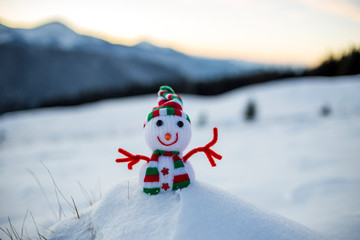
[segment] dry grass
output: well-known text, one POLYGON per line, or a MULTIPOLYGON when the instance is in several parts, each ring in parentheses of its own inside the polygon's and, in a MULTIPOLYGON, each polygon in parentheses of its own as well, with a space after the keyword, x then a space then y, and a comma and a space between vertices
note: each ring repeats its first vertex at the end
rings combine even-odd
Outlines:
POLYGON ((25 223, 28 216, 28 213, 30 213, 32 220, 33 223, 36 230, 37 235, 40 240, 45 239, 43 240, 47 240, 46 237, 41 234, 38 228, 37 224, 33 215, 31 212, 27 211, 23 220, 21 231, 18 231, 14 225, 12 223, 10 217, 8 217, 8 222, 9 226, 4 228, 0 227, 0 230, 5 233, 7 237, 11 240, 31 240, 31 238, 29 236, 25 227, 25 223))
POLYGON ((74 206, 78 219, 80 219, 79 213, 78 212, 77 207, 73 198, 74 197, 71 197, 72 201, 74 205, 74 206))
MULTIPOLYGON (((46 170, 53 184, 54 191, 58 207, 58 215, 52 206, 48 197, 41 182, 34 172, 29 169, 28 168, 28 172, 32 175, 40 189, 41 193, 45 199, 49 208, 57 221, 61 220, 62 216, 66 218, 66 214, 62 205, 60 199, 64 200, 73 211, 79 220, 81 216, 76 203, 73 197, 71 196, 71 201, 68 200, 61 191, 48 167, 41 161, 40 161, 43 166, 46 170)), ((16 229, 16 228, 11 221, 10 217, 8 217, 8 227, 0 227, 0 231, 4 232, 7 237, 11 240, 33 240, 30 238, 25 226, 25 223, 30 213, 31 218, 33 227, 36 232, 36 237, 32 239, 46 240, 45 234, 40 233, 38 226, 49 232, 53 232, 51 229, 44 225, 36 222, 32 212, 28 210, 26 213, 22 223, 22 226, 20 230, 16 229)), ((95 189, 88 192, 85 188, 81 183, 77 181, 77 182, 82 192, 90 207, 94 204, 94 203, 102 198, 101 188, 100 186, 100 182, 98 179, 98 183, 95 188, 95 189)))

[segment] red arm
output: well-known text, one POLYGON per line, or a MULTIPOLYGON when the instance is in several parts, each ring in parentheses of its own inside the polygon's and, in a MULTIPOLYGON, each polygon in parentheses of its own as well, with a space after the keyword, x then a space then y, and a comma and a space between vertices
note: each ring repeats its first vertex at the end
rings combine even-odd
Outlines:
POLYGON ((222 156, 218 154, 211 149, 210 148, 217 142, 218 138, 218 130, 219 129, 215 128, 213 130, 213 139, 207 144, 203 147, 199 147, 192 150, 186 154, 183 158, 184 162, 186 162, 190 157, 196 153, 200 152, 204 152, 206 155, 210 163, 213 167, 217 165, 216 164, 214 158, 221 160, 222 158, 222 156))
POLYGON ((140 160, 146 160, 148 163, 150 160, 150 158, 146 156, 140 155, 133 155, 125 150, 119 147, 118 152, 126 156, 126 158, 122 158, 116 159, 117 164, 118 163, 125 162, 129 162, 128 165, 128 169, 131 170, 133 165, 137 164, 140 160))

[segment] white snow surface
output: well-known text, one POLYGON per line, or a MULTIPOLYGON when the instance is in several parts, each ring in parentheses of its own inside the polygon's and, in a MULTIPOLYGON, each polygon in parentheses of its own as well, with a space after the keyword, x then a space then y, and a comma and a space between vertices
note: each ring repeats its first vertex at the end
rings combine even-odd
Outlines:
POLYGON ((139 240, 158 239, 182 239, 195 240, 204 239, 209 240, 226 239, 230 240, 269 239, 286 240, 295 239, 325 239, 325 238, 305 227, 282 217, 264 211, 251 205, 228 193, 198 182, 193 182, 188 188, 174 192, 152 196, 144 194, 137 180, 133 180, 118 185, 111 189, 98 204, 78 219, 74 218, 65 220, 54 227, 54 233, 47 237, 54 240, 69 239, 103 239, 112 240, 119 239, 130 240, 135 239, 139 240))
MULTIPOLYGON (((76 107, 43 109, 10 113, 0 116, 0 227, 8 227, 8 215, 16 228, 21 229, 26 210, 30 210, 41 233, 48 236, 56 229, 56 233, 69 234, 59 229, 67 229, 77 235, 79 239, 91 239, 95 231, 97 237, 108 236, 105 227, 117 234, 136 234, 134 228, 141 234, 142 229, 137 227, 146 224, 139 219, 134 224, 136 215, 153 203, 159 209, 161 204, 154 200, 166 199, 169 205, 163 206, 180 215, 173 218, 162 215, 158 222, 168 220, 167 225, 175 226, 180 232, 188 226, 190 234, 195 232, 190 223, 207 221, 206 211, 196 210, 193 204, 203 202, 196 207, 213 208, 212 217, 218 214, 219 220, 216 225, 218 229, 230 219, 236 222, 248 219, 244 226, 269 223, 267 232, 279 232, 282 228, 287 236, 299 236, 295 234, 313 234, 308 228, 335 239, 355 240, 360 238, 360 75, 334 78, 305 78, 288 81, 274 82, 235 90, 226 94, 212 97, 181 95, 184 102, 184 111, 191 117, 193 130, 192 141, 184 153, 196 147, 203 146, 211 140, 213 127, 217 126, 219 130, 219 141, 213 149, 224 156, 213 169, 203 154, 196 154, 190 160, 195 172, 198 183, 183 191, 165 196, 160 195, 153 198, 141 193, 132 180, 127 188, 127 180, 138 177, 140 164, 134 166, 134 170, 128 171, 126 164, 116 164, 115 159, 121 157, 117 150, 120 146, 134 154, 150 155, 151 151, 146 145, 142 128, 145 118, 157 101, 156 93, 145 96, 103 101, 76 107), (257 107, 257 120, 250 123, 243 120, 243 112, 249 99, 253 99, 257 107), (100 215, 106 213, 119 219, 129 219, 130 223, 119 223, 123 228, 109 229, 110 223, 100 219, 100 215), (65 202, 59 193, 55 194, 53 183, 41 161, 49 168, 59 188, 69 203, 65 202), (73 197, 81 215, 80 220, 74 218, 71 197, 73 197), (331 109, 329 117, 320 117, 320 108, 326 105, 331 109), (78 182, 86 189, 93 205, 90 209, 86 194, 81 191, 78 182), (45 197, 29 170, 33 172, 43 187, 45 197), (190 210, 176 208, 172 205, 177 201, 190 210), (59 222, 59 201, 64 211, 59 222), (143 202, 144 208, 134 206, 137 201, 143 202), (179 225, 185 218, 190 225, 179 225), (198 212, 199 218, 195 219, 191 214, 198 212), (122 209, 127 217, 119 216, 122 209), (291 221, 298 222, 307 228, 301 227, 291 221), (232 212, 227 203, 234 207, 232 212)), ((28 235, 34 235, 35 227, 29 213, 24 226, 28 235)), ((173 239, 183 234, 172 229, 173 239)), ((231 224, 234 239, 237 234, 235 227, 231 224)), ((157 231, 161 234, 163 230, 158 226, 157 231)), ((209 225, 208 231, 212 230, 214 225, 209 225)), ((7 240, 2 231, 0 237, 7 240)))

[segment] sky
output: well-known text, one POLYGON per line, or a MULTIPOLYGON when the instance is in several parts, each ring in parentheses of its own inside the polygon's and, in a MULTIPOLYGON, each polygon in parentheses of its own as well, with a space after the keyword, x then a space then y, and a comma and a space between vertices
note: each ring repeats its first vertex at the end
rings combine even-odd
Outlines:
POLYGON ((306 66, 315 66, 332 53, 336 55, 348 50, 353 46, 360 46, 360 0, 130 0, 104 0, 100 1, 84 0, 0 0, 0 22, 11 27, 30 28, 52 21, 61 21, 79 33, 95 36, 117 44, 133 45, 142 41, 148 41, 158 46, 167 47, 192 55, 224 59, 236 59, 277 64, 294 64, 306 66))

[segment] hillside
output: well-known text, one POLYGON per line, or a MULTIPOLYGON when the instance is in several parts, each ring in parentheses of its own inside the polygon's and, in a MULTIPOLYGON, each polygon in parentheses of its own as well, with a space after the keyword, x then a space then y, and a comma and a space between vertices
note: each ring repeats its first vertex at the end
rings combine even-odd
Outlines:
POLYGON ((145 195, 136 179, 131 181, 128 188, 128 183, 124 182, 111 189, 98 204, 84 213, 79 219, 75 218, 67 219, 54 226, 54 232, 47 236, 49 240, 72 240, 104 239, 108 240, 125 239, 150 240, 154 239, 173 240, 177 239, 198 240, 216 240, 220 239, 235 240, 296 240, 305 239, 314 240, 327 239, 319 234, 294 222, 273 213, 267 212, 214 187, 197 182, 192 183, 188 188, 174 193, 167 193, 156 196, 145 195))
POLYGON ((78 34, 61 23, 54 22, 32 29, 15 29, 0 25, 0 82, 0 114, 4 112, 46 106, 72 105, 95 101, 102 99, 127 96, 135 94, 134 89, 138 90, 138 94, 151 92, 157 85, 166 83, 186 92, 193 82, 209 81, 218 78, 248 74, 261 69, 271 69, 276 66, 241 61, 208 59, 186 55, 168 48, 158 47, 146 42, 139 43, 133 47, 109 43, 103 40, 78 34))

